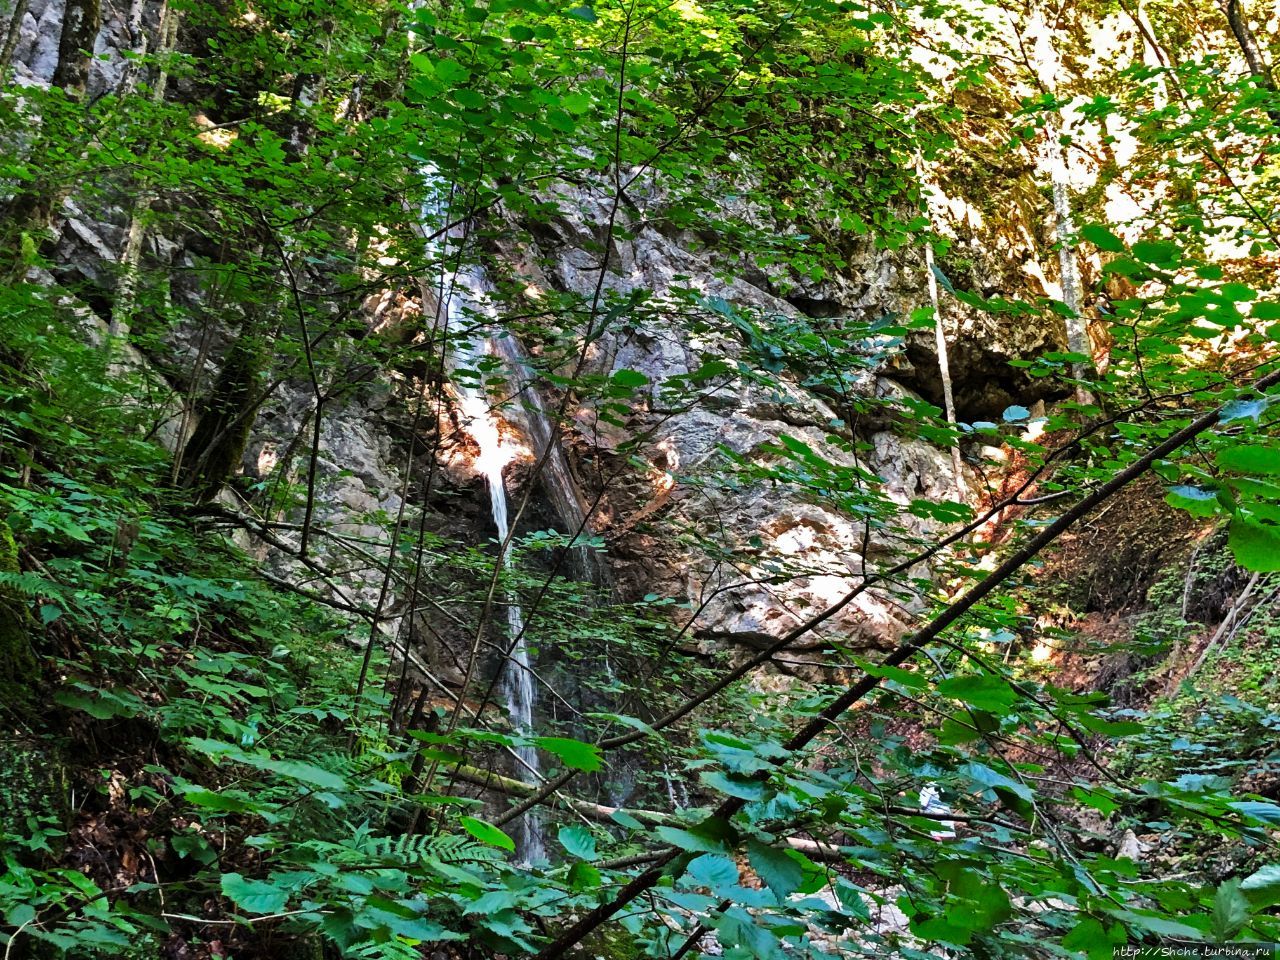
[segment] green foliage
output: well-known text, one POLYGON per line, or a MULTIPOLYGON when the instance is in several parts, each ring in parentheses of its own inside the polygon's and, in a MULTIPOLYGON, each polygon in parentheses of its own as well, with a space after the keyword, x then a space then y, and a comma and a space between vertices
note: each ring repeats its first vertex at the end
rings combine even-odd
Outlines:
MULTIPOLYGON (((441 454, 450 377, 515 415, 527 376, 564 408, 545 413, 553 429, 595 418, 614 439, 589 453, 598 477, 643 451, 671 413, 762 397, 750 415, 774 433, 748 450, 713 435, 700 462, 672 467, 684 489, 768 501, 772 489, 845 517, 863 546, 823 569, 714 536, 715 510, 685 510, 681 542, 760 586, 900 567, 876 587, 908 622, 925 624, 1053 521, 1053 511, 1102 487, 1210 408, 1220 421, 1155 466, 1172 504, 1197 518, 1222 518, 1235 562, 1260 574, 1280 569, 1280 452, 1271 411, 1276 393, 1245 385, 1275 365, 1279 308, 1266 271, 1212 253, 1223 236, 1258 263, 1274 255, 1275 139, 1259 122, 1271 95, 1209 61, 1126 68, 1076 104, 1082 117, 1124 120, 1137 146, 1129 182, 1158 179, 1172 190, 1141 230, 1092 222, 1078 232, 1111 299, 1109 366, 1085 380, 1086 355, 1048 350, 1020 370, 1075 398, 1033 419, 1029 402, 1006 405, 999 422, 950 423, 936 407, 877 379, 915 360, 935 312, 813 317, 729 301, 744 278, 782 296, 823 293, 859 255, 899 270, 932 235, 918 167, 956 164, 991 120, 1014 155, 1063 104, 1049 92, 1016 106, 985 57, 957 44, 991 32, 976 12, 931 5, 885 11, 827 0, 573 5, 498 0, 413 4, 237 2, 184 6, 184 49, 137 56, 135 83, 90 99, 32 86, 0 103, 6 282, 0 304, 0 696, 37 745, 74 741, 82 821, 68 825, 57 775, 47 809, 9 789, 31 814, 4 820, 4 946, 111 955, 217 924, 237 955, 295 935, 349 957, 409 958, 453 941, 476 955, 529 955, 657 864, 640 900, 601 941, 609 956, 673 956, 697 923, 733 958, 829 957, 832 950, 923 956, 1105 955, 1125 941, 1278 936, 1276 866, 1261 862, 1280 807, 1242 788, 1239 773, 1272 762, 1277 720, 1264 670, 1253 698, 1178 698, 1145 712, 1109 710, 1103 696, 1064 689, 1013 653, 1051 612, 1035 590, 993 590, 911 665, 870 665, 858 640, 823 627, 818 673, 782 687, 723 682, 731 658, 685 645, 698 611, 656 594, 627 604, 546 571, 580 547, 615 548, 604 536, 521 529, 501 563, 486 544, 456 542, 434 464, 401 517, 370 510, 357 537, 316 524, 316 467, 326 414, 385 374, 413 416, 392 426, 410 464, 441 454), (941 538, 977 517, 975 505, 892 490, 868 463, 887 434, 981 457, 995 445, 1049 497, 1013 503, 997 539, 941 538), (119 258, 86 280, 52 262, 54 214, 70 196, 79 209, 111 221, 122 207, 184 253, 174 264, 143 258, 135 304, 123 304, 119 258), (495 716, 488 650, 506 645, 492 608, 521 600, 559 700, 533 734, 495 716), (352 571, 328 567, 310 535, 332 534, 419 610, 402 611, 405 633, 450 634, 413 675, 386 655, 390 610, 339 599, 352 571), (541 815, 560 842, 546 863, 521 864, 516 834, 488 787, 524 796, 540 786, 488 776, 520 749, 536 750, 552 780, 541 815), (707 269, 664 290, 617 292, 605 271, 640 230, 687 245, 707 269), (536 288, 510 251, 581 221, 575 253, 603 260, 594 294, 536 288), (308 407, 274 474, 237 476, 256 417, 290 390, 308 407), (1080 814, 1176 848, 1193 879, 1118 856, 1080 814), (477 266, 492 276, 492 297, 438 323, 429 282, 477 266), (688 362, 671 376, 593 366, 596 357, 664 337, 688 362), (74 828, 129 823, 118 864, 71 864, 74 828), (511 335, 530 347, 527 372, 487 357, 451 370, 449 345, 511 335), (804 750, 793 738, 864 675, 865 701, 804 750), (419 296, 398 330, 370 332, 368 303, 401 301, 419 296), (910 34, 943 25, 929 70, 901 47, 910 34), (267 535, 290 561, 284 577, 242 545, 267 535), (1208 842, 1238 858, 1210 871, 1189 858, 1208 842), (958 812, 960 828, 915 801, 928 788, 958 812), (876 925, 872 907, 901 909, 903 929, 876 925), (128 328, 108 339, 103 323, 128 306, 128 328), (468 687, 435 677, 450 655, 468 687), (181 95, 151 96, 163 68, 181 95), (991 96, 995 110, 965 108, 966 94, 991 96), (593 802, 622 783, 632 798, 593 802)), ((935 276, 952 306, 1017 324, 1057 324, 1074 312, 1059 302, 963 289, 980 264, 948 249, 935 276)), ((1181 637, 1182 615, 1143 628, 1181 637)))

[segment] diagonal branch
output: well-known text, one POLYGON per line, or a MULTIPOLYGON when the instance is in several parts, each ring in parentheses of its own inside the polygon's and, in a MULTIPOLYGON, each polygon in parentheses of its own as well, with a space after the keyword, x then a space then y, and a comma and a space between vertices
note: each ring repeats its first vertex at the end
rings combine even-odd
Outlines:
MULTIPOLYGON (((907 661, 1027 564, 1074 524, 1145 473, 1154 464, 1220 422, 1225 406, 1219 406, 1193 420, 1086 496, 1018 550, 881 662, 883 666, 898 666, 907 661)), ((673 847, 622 888, 613 899, 590 911, 537 954, 534 960, 556 960, 660 880, 666 867, 683 852, 673 847)), ((851 707, 877 688, 881 678, 867 674, 848 688, 790 738, 784 746, 789 754, 806 748, 851 707)), ((714 818, 727 819, 740 812, 746 801, 730 796, 713 812, 714 818)), ((1251 389, 1261 392, 1280 382, 1280 369, 1257 379, 1251 389)))

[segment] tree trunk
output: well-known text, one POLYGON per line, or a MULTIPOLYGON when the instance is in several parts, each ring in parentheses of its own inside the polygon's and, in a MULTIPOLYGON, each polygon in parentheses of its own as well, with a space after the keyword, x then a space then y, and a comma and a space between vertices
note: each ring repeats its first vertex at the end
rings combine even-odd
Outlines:
POLYGON ((0 52, 0 72, 7 72, 21 36, 21 26, 29 6, 29 0, 18 0, 10 19, 3 49, 0 52))
POLYGON ((70 99, 80 99, 84 95, 93 58, 94 45, 101 25, 101 9, 100 0, 68 0, 60 38, 58 63, 52 79, 52 85, 61 88, 70 99))
MULTIPOLYGON (((957 422, 947 346, 940 305, 933 246, 931 242, 926 244, 925 251, 928 288, 935 319, 935 339, 944 403, 944 411, 948 423, 954 427, 957 422)), ((960 448, 958 442, 950 446, 954 485, 957 499, 964 502, 966 496, 960 448)))
POLYGON ((213 499, 233 473, 242 456, 255 420, 258 401, 259 378, 264 366, 264 352, 257 338, 246 327, 231 345, 195 430, 182 451, 178 473, 178 485, 191 490, 196 501, 202 503, 213 499))
MULTIPOLYGON (((1232 32, 1248 65, 1251 74, 1262 88, 1273 93, 1277 92, 1274 78, 1253 32, 1248 23, 1248 16, 1240 0, 1228 0, 1225 9, 1225 14, 1232 32)), ((1280 125, 1280 106, 1266 111, 1268 117, 1275 123, 1280 125)))

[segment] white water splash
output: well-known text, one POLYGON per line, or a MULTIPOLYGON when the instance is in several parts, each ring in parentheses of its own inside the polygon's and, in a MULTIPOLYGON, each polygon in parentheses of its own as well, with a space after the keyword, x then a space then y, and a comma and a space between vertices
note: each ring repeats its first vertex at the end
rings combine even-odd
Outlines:
MULTIPOLYGON (((499 551, 498 564, 504 568, 508 561, 508 539, 511 533, 508 502, 503 474, 505 468, 513 459, 515 451, 503 441, 498 421, 482 386, 472 386, 455 377, 460 411, 465 419, 465 428, 480 450, 473 465, 486 482, 499 551)), ((506 598, 509 646, 508 657, 500 669, 500 686, 512 727, 524 737, 533 736, 537 694, 522 609, 516 597, 510 593, 506 598)), ((452 289, 446 292, 443 306, 451 328, 458 329, 462 323, 462 297, 470 300, 473 306, 482 306, 484 293, 480 278, 473 271, 460 271, 452 277, 452 289)), ((527 863, 546 859, 545 845, 537 815, 530 813, 521 818, 516 827, 517 852, 527 863)), ((523 777, 530 774, 535 781, 541 779, 540 761, 535 746, 522 742, 513 749, 523 770, 516 772, 523 777)), ((480 365, 486 350, 462 342, 454 349, 453 368, 474 370, 480 365)))
MULTIPOLYGON (((473 373, 482 368, 484 356, 497 342, 492 337, 480 347, 461 339, 455 341, 450 362, 465 430, 480 450, 473 465, 486 482, 499 552, 497 562, 500 568, 507 565, 511 526, 503 471, 517 452, 503 440, 499 424, 480 378, 455 376, 460 369, 473 373)), ((508 656, 500 668, 500 686, 512 727, 525 738, 533 735, 536 691, 522 608, 511 593, 505 598, 509 645, 508 656)), ((465 326, 467 307, 483 313, 488 307, 488 286, 479 267, 467 267, 443 273, 438 290, 439 308, 452 335, 465 326)), ((437 223, 447 222, 449 189, 431 166, 421 170, 424 182, 436 196, 422 206, 423 236, 433 236, 437 223)), ((545 841, 536 814, 531 812, 520 818, 515 831, 517 853, 526 863, 546 859, 545 841)), ((542 780, 537 748, 522 742, 513 751, 521 768, 516 775, 536 781, 542 780)), ((441 245, 428 241, 428 254, 439 254, 441 245)))

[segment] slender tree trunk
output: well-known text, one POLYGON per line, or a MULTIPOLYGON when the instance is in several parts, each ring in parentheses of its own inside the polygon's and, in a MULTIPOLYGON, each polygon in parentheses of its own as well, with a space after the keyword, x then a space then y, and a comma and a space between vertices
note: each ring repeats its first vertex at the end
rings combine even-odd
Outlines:
MULTIPOLYGON (((145 220, 155 196, 144 181, 140 185, 131 215, 124 246, 119 259, 119 274, 109 327, 108 350, 114 339, 127 332, 136 304, 138 273, 142 249, 146 234, 145 220)), ((165 6, 159 27, 156 49, 162 56, 171 52, 175 47, 180 13, 165 6)), ((167 86, 168 74, 167 66, 162 59, 152 91, 152 100, 156 105, 163 102, 167 86)), ((145 39, 141 44, 145 50, 145 39)))
MULTIPOLYGON (((1093 374, 1092 351, 1082 311, 1080 276, 1074 238, 1075 231, 1065 149, 1062 143, 1062 131, 1055 117, 1046 127, 1047 145, 1058 246, 1058 255, 1062 301, 1070 311, 1065 319, 1069 352, 1091 359, 1074 361, 1071 366, 1073 378, 1083 379, 1093 374)), ((1092 399, 1085 387, 1076 387, 1076 401, 1088 404, 1092 399)))
MULTIPOLYGON (((954 428, 957 422, 948 350, 938 287, 938 273, 932 241, 925 244, 925 260, 927 287, 934 316, 935 343, 944 404, 944 412, 947 422, 954 428)), ((960 448, 957 440, 950 448, 953 476, 953 483, 958 501, 964 501, 967 493, 965 486, 960 448)), ((925 179, 925 168, 922 153, 916 151, 916 176, 923 186, 925 179)))
MULTIPOLYGON (((949 356, 940 304, 933 244, 926 243, 925 253, 928 288, 935 321, 935 341, 944 402, 944 410, 947 422, 954 427, 957 422, 952 381, 949 364, 949 356)), ((960 448, 958 442, 950 446, 954 485, 957 497, 961 502, 965 499, 967 491, 965 486, 960 448)))
MULTIPOLYGON (((1277 92, 1275 80, 1254 33, 1248 23, 1248 15, 1240 0, 1227 0, 1224 10, 1229 26, 1248 65, 1251 74, 1262 88, 1273 93, 1277 92)), ((1268 116, 1275 124, 1280 124, 1280 107, 1266 110, 1268 116)))
POLYGON ((21 26, 25 18, 29 5, 29 0, 17 0, 16 4, 10 19, 3 48, 0 52, 0 73, 7 73, 21 35, 21 26))

